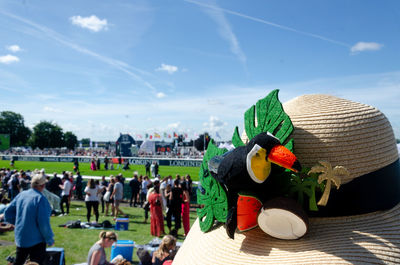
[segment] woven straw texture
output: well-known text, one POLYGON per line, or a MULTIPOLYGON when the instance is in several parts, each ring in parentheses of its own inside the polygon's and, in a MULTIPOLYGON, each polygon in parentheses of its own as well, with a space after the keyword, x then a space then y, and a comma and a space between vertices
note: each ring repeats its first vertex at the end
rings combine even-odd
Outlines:
POLYGON ((283 104, 284 110, 290 117, 295 128, 292 136, 294 140, 294 152, 302 166, 311 167, 321 161, 328 161, 334 166, 343 166, 349 170, 351 177, 341 180, 343 184, 355 178, 377 170, 394 162, 398 159, 398 153, 392 128, 386 117, 377 109, 367 105, 327 95, 303 95, 283 104))
MULTIPOLYGON (((300 240, 281 240, 272 238, 257 228, 247 232, 235 235, 235 241, 229 238, 224 227, 220 227, 204 234, 200 229, 198 220, 196 220, 175 259, 173 264, 322 264, 400 264, 400 203, 391 210, 356 216, 329 218, 311 218, 308 233, 300 240)), ((295 141, 294 152, 303 166, 312 167, 320 161, 330 162, 334 166, 344 166, 350 171, 350 178, 341 180, 345 183, 365 174, 373 172, 398 160, 398 153, 393 132, 389 122, 379 110, 370 106, 326 95, 309 95, 296 98, 284 104, 284 108, 295 126, 293 137, 295 141)), ((244 133, 241 138, 247 138, 244 133)))
POLYGON ((224 227, 220 227, 208 233, 204 233, 200 230, 198 220, 196 220, 182 246, 174 260, 174 264, 287 264, 396 264, 400 264, 400 204, 389 211, 343 218, 311 218, 309 231, 304 238, 297 240, 281 240, 272 238, 257 228, 241 234, 235 233, 235 241, 229 238, 224 227))

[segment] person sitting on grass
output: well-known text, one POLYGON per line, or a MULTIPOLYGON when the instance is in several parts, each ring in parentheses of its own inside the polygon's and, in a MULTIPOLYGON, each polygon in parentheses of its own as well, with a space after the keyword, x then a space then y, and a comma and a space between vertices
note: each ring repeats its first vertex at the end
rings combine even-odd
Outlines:
POLYGON ((105 265, 114 264, 107 261, 106 258, 105 248, 111 247, 113 243, 117 241, 117 236, 114 232, 110 232, 102 231, 99 235, 100 240, 97 241, 90 249, 88 254, 87 263, 89 265, 105 265))
POLYGON ((170 235, 165 235, 167 236, 164 236, 158 249, 153 253, 152 262, 153 265, 162 265, 165 261, 173 259, 173 257, 169 254, 175 249, 176 245, 176 239, 174 236, 170 235))

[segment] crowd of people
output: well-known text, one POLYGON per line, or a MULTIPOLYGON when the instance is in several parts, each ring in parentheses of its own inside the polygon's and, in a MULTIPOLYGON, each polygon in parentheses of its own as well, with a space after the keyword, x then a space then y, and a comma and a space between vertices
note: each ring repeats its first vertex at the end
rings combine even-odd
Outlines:
MULTIPOLYGON (((111 175, 108 179, 104 176, 99 180, 89 179, 85 188, 81 174, 78 170, 75 175, 71 172, 63 172, 60 178, 56 172, 52 177, 46 175, 44 170, 27 171, 2 168, 0 172, 0 180, 3 186, 1 197, 9 199, 7 207, 2 208, 4 213, 0 217, 14 225, 24 227, 20 232, 16 231, 17 249, 17 258, 22 260, 35 251, 43 252, 43 246, 52 245, 54 241, 51 228, 45 227, 48 231, 44 241, 37 240, 30 244, 24 244, 30 240, 26 229, 43 229, 40 227, 34 228, 21 219, 26 218, 17 216, 20 200, 29 200, 35 197, 40 199, 39 205, 32 206, 28 211, 34 211, 35 207, 43 207, 45 214, 40 217, 35 215, 31 218, 41 219, 44 224, 48 222, 46 218, 52 215, 69 215, 71 199, 85 200, 87 222, 90 223, 93 212, 95 220, 91 223, 98 223, 100 211, 106 216, 110 215, 115 218, 119 216, 128 217, 119 207, 125 198, 130 207, 143 207, 144 215, 144 223, 148 222, 150 212, 150 234, 159 237, 168 234, 173 237, 177 236, 179 228, 183 227, 185 237, 190 230, 189 213, 189 206, 192 187, 192 180, 188 174, 183 180, 180 175, 176 175, 174 180, 171 175, 161 178, 158 174, 155 178, 139 175, 135 172, 131 180, 125 184, 125 178, 120 174, 115 177, 111 175), (128 185, 130 194, 124 198, 124 185, 128 185), (43 203, 43 197, 48 199, 43 203), (166 226, 168 231, 164 228, 166 226)), ((101 234, 100 246, 107 247, 112 240, 108 234, 101 234)), ((162 264, 158 262, 166 259, 166 254, 161 252, 155 252, 154 260, 155 264, 162 264)), ((103 255, 96 254, 98 249, 91 249, 89 256, 94 255, 93 260, 103 259, 103 255)), ((41 238, 40 230, 35 238, 41 238)), ((29 220, 32 224, 37 221, 29 220)), ((87 261, 91 262, 90 256, 87 261)))
MULTIPOLYGON (((117 158, 118 156, 114 148, 95 147, 77 148, 73 149, 61 148, 52 148, 38 149, 40 148, 33 149, 29 147, 14 147, 7 150, 0 152, 0 155, 27 155, 50 156, 76 156, 95 157, 93 156, 102 157, 112 157, 117 158)), ((195 150, 191 150, 184 153, 178 152, 147 152, 139 151, 135 156, 139 157, 148 158, 178 158, 203 159, 203 152, 195 150)))

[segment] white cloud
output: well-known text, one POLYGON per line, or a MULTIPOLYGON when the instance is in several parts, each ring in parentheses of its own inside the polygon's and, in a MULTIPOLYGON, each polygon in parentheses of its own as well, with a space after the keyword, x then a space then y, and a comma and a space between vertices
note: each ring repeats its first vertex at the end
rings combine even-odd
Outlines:
POLYGON ((15 62, 19 62, 20 59, 18 57, 8 54, 9 55, 1 56, 0 57, 0 63, 7 64, 13 63, 15 62))
POLYGON ((47 106, 46 105, 43 109, 44 112, 59 113, 63 112, 62 111, 58 109, 47 106))
POLYGON ((167 96, 162 92, 158 92, 156 95, 157 98, 163 98, 167 96))
POLYGON ((351 48, 351 52, 354 53, 366 51, 375 51, 380 50, 383 46, 383 44, 381 44, 373 42, 359 42, 352 46, 351 48))
POLYGON ((93 15, 89 17, 74 16, 70 18, 72 24, 79 26, 83 28, 86 28, 94 32, 98 32, 102 30, 107 30, 108 28, 108 24, 106 19, 100 20, 97 16, 93 15))
POLYGON ((145 87, 151 89, 151 91, 155 91, 155 88, 149 81, 145 80, 143 76, 146 76, 154 78, 154 76, 150 73, 127 64, 125 62, 101 55, 92 51, 76 44, 69 39, 62 35, 46 27, 10 13, 2 12, 2 14, 19 21, 37 30, 49 38, 63 45, 83 54, 90 56, 115 68, 123 72, 131 77, 135 80, 142 83, 145 87), (138 74, 134 73, 137 72, 138 74))
POLYGON ((162 62, 161 67, 157 68, 156 71, 164 71, 169 73, 167 74, 172 74, 178 71, 178 67, 177 66, 169 65, 163 63, 162 62))
POLYGON ((10 51, 15 53, 21 51, 21 48, 17 45, 9 45, 11 46, 7 46, 6 49, 10 51))
POLYGON ((167 128, 172 129, 176 129, 181 127, 181 123, 179 122, 175 122, 177 123, 172 123, 167 125, 167 128))
POLYGON ((215 116, 210 116, 209 121, 204 123, 204 127, 210 131, 217 131, 221 129, 228 124, 225 122, 224 122, 217 117, 215 116))

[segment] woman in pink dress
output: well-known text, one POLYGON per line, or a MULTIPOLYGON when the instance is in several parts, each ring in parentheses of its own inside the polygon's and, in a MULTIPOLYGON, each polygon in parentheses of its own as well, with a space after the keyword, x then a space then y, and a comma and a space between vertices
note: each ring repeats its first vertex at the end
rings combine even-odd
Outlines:
POLYGON ((190 209, 190 197, 188 189, 186 182, 184 182, 181 184, 181 188, 183 192, 182 205, 182 209, 181 213, 183 226, 184 230, 184 236, 187 236, 188 232, 189 234, 190 226, 190 219, 189 215, 190 209))
POLYGON ((150 219, 151 223, 151 235, 159 237, 164 234, 165 234, 164 229, 164 219, 162 209, 162 198, 159 192, 159 185, 158 185, 154 187, 154 192, 150 195, 148 200, 150 205, 150 209, 151 217, 150 219))
POLYGON ((95 171, 96 169, 96 163, 95 158, 92 158, 91 163, 91 167, 90 165, 91 170, 95 171))

